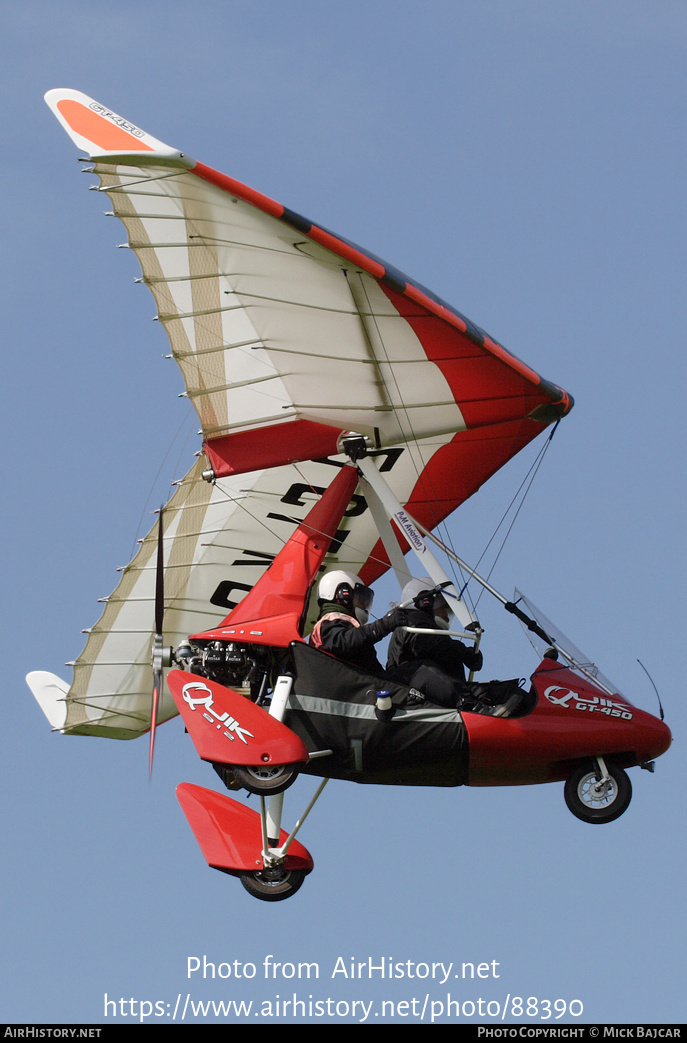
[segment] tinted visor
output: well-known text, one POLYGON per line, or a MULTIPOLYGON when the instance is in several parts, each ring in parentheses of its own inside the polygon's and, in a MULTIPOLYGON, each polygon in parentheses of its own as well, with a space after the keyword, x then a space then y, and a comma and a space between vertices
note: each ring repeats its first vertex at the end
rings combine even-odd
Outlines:
POLYGON ((434 598, 432 609, 433 614, 449 621, 453 613, 453 611, 444 597, 441 593, 437 592, 434 598))
POLYGON ((374 593, 371 588, 361 585, 357 585, 354 590, 353 595, 353 608, 361 608, 369 612, 371 608, 374 598, 374 593))

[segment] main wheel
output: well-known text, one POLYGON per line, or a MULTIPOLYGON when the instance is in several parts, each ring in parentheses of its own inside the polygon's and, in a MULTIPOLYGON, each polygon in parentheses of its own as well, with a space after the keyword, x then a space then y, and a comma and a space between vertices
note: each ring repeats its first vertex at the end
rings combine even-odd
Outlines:
POLYGON ((299 773, 297 768, 292 765, 233 766, 232 771, 238 785, 246 789, 250 792, 265 796, 281 793, 293 784, 299 773))
POLYGON ((273 902, 285 900, 297 892, 301 887, 306 875, 305 870, 288 870, 281 866, 274 866, 258 871, 242 874, 240 879, 244 887, 251 895, 259 900, 273 902))
POLYGON ((577 769, 568 779, 565 784, 564 794, 566 803, 569 809, 575 816, 588 823, 603 823, 613 821, 623 814, 630 802, 632 794, 631 782, 626 772, 621 768, 611 763, 606 763, 610 778, 602 783, 602 773, 595 764, 585 765, 577 769))

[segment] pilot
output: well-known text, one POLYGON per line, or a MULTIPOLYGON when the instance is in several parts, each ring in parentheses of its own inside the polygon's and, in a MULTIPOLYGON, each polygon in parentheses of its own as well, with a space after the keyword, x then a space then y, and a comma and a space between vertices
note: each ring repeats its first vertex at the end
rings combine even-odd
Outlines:
POLYGON ((385 671, 377 657, 374 646, 397 628, 407 625, 407 614, 404 609, 395 608, 380 619, 368 623, 374 592, 363 584, 357 575, 341 570, 332 570, 323 576, 318 587, 318 604, 321 612, 309 639, 311 645, 376 676, 385 677, 385 671))
MULTIPOLYGON (((447 636, 434 633, 411 633, 401 629, 396 629, 390 642, 386 674, 396 680, 420 690, 432 703, 453 708, 467 705, 473 694, 474 686, 466 680, 466 668, 479 671, 484 663, 481 652, 447 636)), ((450 626, 451 610, 445 598, 428 577, 411 579, 402 590, 402 603, 413 602, 407 611, 407 626, 432 630, 448 630, 450 626)))

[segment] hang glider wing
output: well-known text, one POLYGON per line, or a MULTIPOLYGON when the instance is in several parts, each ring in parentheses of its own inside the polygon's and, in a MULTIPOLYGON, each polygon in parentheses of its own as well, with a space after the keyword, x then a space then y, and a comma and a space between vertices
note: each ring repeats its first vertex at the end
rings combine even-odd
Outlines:
MULTIPOLYGON (((206 461, 193 466, 165 510, 165 643, 213 626, 252 587, 341 464, 341 437, 353 431, 383 452, 379 463, 396 495, 423 526, 435 527, 548 424, 572 408, 569 395, 540 377, 445 302, 371 254, 244 185, 167 146, 80 92, 54 89, 45 99, 77 146, 89 155, 102 192, 106 192, 136 254, 202 427, 205 454, 217 478, 214 486, 201 480, 206 461)), ((155 560, 153 531, 126 570, 76 664, 63 730, 131 737, 149 729, 155 560)), ((326 562, 358 572, 371 583, 389 564, 363 497, 354 497, 326 562)), ((177 712, 168 695, 162 703, 161 720, 177 712)))

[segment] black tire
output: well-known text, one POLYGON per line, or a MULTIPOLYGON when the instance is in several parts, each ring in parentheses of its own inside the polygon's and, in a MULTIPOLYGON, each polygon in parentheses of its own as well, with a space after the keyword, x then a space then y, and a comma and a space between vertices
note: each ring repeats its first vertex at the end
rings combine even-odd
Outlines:
POLYGON ((622 768, 607 762, 607 768, 611 780, 600 786, 601 773, 595 763, 588 763, 578 768, 568 779, 565 784, 564 795, 567 806, 574 815, 583 821, 594 824, 610 822, 622 815, 629 805, 632 794, 631 782, 627 774, 622 768))
POLYGON ((295 765, 277 765, 271 766, 265 765, 263 766, 233 766, 232 771, 237 784, 250 792, 265 796, 273 795, 283 792, 293 784, 300 773, 295 765))
POLYGON ((304 870, 288 870, 281 866, 277 866, 258 871, 242 874, 240 878, 245 889, 254 897, 263 901, 273 902, 285 900, 293 895, 300 889, 307 874, 304 870))

